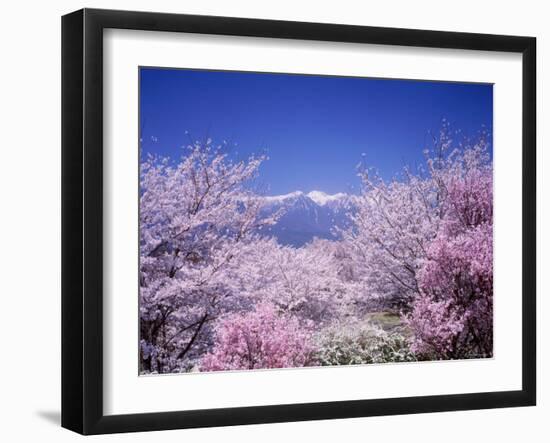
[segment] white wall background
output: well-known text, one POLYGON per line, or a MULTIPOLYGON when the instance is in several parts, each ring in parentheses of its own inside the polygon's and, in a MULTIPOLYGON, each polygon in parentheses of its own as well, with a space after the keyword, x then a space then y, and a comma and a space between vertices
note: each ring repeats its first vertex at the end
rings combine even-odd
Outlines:
POLYGON ((7 442, 30 441, 76 441, 84 438, 59 427, 60 401, 60 16, 82 7, 128 9, 383 26, 537 36, 538 42, 539 247, 539 383, 537 407, 509 409, 370 418, 134 434, 95 437, 94 441, 168 442, 194 439, 205 442, 381 441, 438 442, 517 441, 544 442, 550 437, 550 351, 550 327, 542 320, 550 305, 545 296, 550 288, 548 272, 550 249, 549 236, 540 228, 550 221, 550 180, 542 174, 550 174, 550 157, 543 152, 545 125, 550 119, 550 94, 543 83, 544 78, 550 76, 550 30, 545 2, 535 0, 486 2, 466 0, 455 2, 398 0, 372 3, 341 0, 334 2, 287 0, 268 1, 222 0, 181 1, 107 0, 53 1, 4 2, 3 6, 0 45, 0 227, 0 330, 0 438, 7 442))

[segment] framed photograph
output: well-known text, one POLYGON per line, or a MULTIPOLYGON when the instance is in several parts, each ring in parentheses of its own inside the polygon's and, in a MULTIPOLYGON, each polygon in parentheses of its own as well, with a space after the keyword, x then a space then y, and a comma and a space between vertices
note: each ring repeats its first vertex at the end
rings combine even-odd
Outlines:
POLYGON ((83 9, 62 18, 62 426, 83 434, 93 434, 536 405, 535 281, 536 243, 535 75, 536 43, 535 38, 251 19, 83 9))

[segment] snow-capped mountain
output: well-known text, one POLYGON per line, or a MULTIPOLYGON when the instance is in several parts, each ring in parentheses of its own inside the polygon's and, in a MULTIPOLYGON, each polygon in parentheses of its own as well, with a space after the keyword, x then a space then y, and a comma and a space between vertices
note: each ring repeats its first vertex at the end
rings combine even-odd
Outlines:
POLYGON ((300 191, 296 191, 288 194, 264 197, 265 204, 263 211, 266 215, 282 210, 283 214, 275 225, 268 228, 267 232, 276 237, 279 243, 299 247, 316 238, 335 240, 339 238, 335 228, 346 228, 349 224, 349 214, 353 207, 352 198, 345 193, 327 194, 321 191, 312 191, 306 194, 300 191))

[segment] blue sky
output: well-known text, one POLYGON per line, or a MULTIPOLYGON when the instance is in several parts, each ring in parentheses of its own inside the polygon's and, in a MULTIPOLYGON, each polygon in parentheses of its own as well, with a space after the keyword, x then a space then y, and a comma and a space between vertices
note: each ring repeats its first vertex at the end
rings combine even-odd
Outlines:
POLYGON ((404 165, 413 165, 423 162, 422 151, 430 139, 429 132, 438 133, 443 119, 449 120, 452 128, 474 138, 484 126, 492 132, 493 110, 493 85, 343 77, 147 68, 140 68, 140 125, 144 151, 177 158, 183 153, 181 146, 189 144, 190 139, 203 139, 208 135, 216 145, 227 140, 229 154, 239 159, 255 154, 266 154, 271 158, 261 166, 259 183, 266 194, 280 194, 298 190, 304 191, 319 190, 329 193, 357 191, 359 183, 355 167, 362 159, 369 166, 376 167, 384 178, 389 179, 401 170, 404 165))

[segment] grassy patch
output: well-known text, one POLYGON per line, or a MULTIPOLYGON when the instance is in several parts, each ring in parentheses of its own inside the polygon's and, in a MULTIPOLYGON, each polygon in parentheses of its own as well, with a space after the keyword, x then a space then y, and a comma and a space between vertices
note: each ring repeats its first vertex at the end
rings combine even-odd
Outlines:
POLYGON ((405 335, 409 335, 410 331, 409 330, 402 320, 399 314, 394 313, 392 312, 382 311, 380 312, 371 312, 366 315, 366 320, 372 324, 376 325, 382 329, 387 332, 398 332, 405 335))

